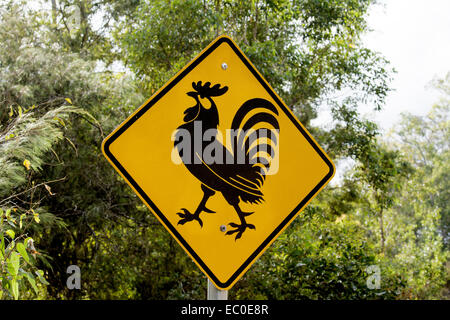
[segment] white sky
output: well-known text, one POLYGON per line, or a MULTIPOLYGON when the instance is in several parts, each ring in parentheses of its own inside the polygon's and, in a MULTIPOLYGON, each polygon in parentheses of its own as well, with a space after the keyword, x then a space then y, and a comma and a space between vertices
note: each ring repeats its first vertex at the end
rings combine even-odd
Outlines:
POLYGON ((430 81, 435 77, 443 78, 450 70, 450 0, 382 0, 382 5, 377 5, 372 8, 368 19, 369 27, 374 30, 363 38, 367 47, 380 53, 388 59, 397 72, 391 85, 396 90, 390 93, 383 111, 375 113, 370 113, 381 127, 385 130, 392 127, 399 119, 399 113, 408 111, 413 114, 420 115, 426 114, 434 103, 438 102, 439 92, 429 87, 430 81))

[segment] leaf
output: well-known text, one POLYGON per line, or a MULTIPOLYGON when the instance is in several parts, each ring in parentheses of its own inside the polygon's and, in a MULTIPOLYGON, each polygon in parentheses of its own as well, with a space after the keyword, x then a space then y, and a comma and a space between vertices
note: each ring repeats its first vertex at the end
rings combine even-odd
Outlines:
POLYGON ((70 104, 73 104, 70 98, 67 97, 67 98, 64 99, 70 104))
POLYGON ((13 277, 17 276, 20 264, 20 257, 18 253, 16 252, 12 252, 8 260, 7 267, 9 272, 13 277))
POLYGON ((15 233, 12 229, 8 229, 5 233, 12 239, 16 238, 15 237, 15 233))
POLYGON ((25 214, 21 214, 19 220, 19 228, 22 229, 23 224, 22 223, 23 219, 26 215, 25 214))
POLYGON ((43 272, 42 270, 38 270, 35 272, 39 279, 42 284, 49 285, 49 284, 43 276, 43 272))
POLYGON ((13 226, 11 227, 16 227, 15 224, 16 221, 14 219, 10 218, 7 220, 7 221, 9 225, 13 226))
POLYGON ((52 266, 49 262, 44 256, 45 255, 42 255, 36 251, 36 252, 39 256, 39 258, 44 264, 46 266, 52 271, 53 271, 53 267, 52 266))
POLYGON ((4 256, 5 252, 5 242, 3 234, 0 234, 1 239, 0 246, 0 251, 3 256, 4 256))
POLYGON ((16 248, 18 252, 19 252, 26 262, 30 263, 29 257, 26 251, 26 249, 23 243, 17 243, 16 248))
POLYGON ((70 144, 75 151, 75 152, 78 157, 78 151, 75 145, 74 144, 69 138, 65 137, 65 138, 70 144))
POLYGON ((39 294, 38 290, 34 276, 33 277, 32 273, 28 272, 26 273, 25 274, 25 275, 28 281, 34 290, 37 296, 38 292, 39 294))
POLYGON ((25 159, 23 163, 23 165, 27 168, 25 169, 30 170, 31 162, 29 160, 25 159))
POLYGON ((18 300, 19 295, 18 284, 16 280, 14 279, 13 278, 10 282, 11 284, 11 288, 12 294, 15 300, 18 300))
POLYGON ((65 127, 65 123, 62 119, 58 117, 54 117, 53 120, 57 120, 63 127, 65 127))
POLYGON ((40 223, 40 221, 39 214, 34 212, 33 213, 33 217, 36 223, 40 223))
POLYGON ((27 237, 24 241, 24 245, 28 247, 31 247, 29 248, 35 250, 34 247, 33 242, 34 242, 33 238, 29 237, 27 237))
POLYGON ((53 195, 55 194, 51 192, 51 187, 46 184, 44 184, 44 185, 45 188, 52 197, 53 195))

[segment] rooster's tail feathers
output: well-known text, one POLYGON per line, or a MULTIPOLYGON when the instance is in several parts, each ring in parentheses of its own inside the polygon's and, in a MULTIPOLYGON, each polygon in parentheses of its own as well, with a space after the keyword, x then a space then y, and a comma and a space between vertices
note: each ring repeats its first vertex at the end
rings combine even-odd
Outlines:
POLYGON ((278 110, 270 101, 259 98, 255 98, 247 101, 240 107, 235 116, 232 123, 232 128, 234 131, 233 145, 232 146, 235 158, 241 156, 245 158, 245 163, 253 163, 255 168, 258 170, 263 180, 270 167, 272 161, 275 157, 277 152, 279 125, 277 118, 278 114, 278 110))
MULTIPOLYGON (((241 124, 245 117, 253 110, 258 108, 265 109, 266 109, 277 115, 278 115, 278 111, 277 110, 273 104, 267 100, 259 98, 254 98, 256 99, 251 99, 245 102, 239 109, 234 117, 232 124, 232 129, 238 129, 242 128, 241 124)), ((278 125, 278 122, 275 123, 278 125)))

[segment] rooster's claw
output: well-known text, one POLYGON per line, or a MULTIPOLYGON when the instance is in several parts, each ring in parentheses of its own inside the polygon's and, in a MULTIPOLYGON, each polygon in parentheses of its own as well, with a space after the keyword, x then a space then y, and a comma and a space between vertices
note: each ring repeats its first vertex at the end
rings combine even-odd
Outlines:
POLYGON ((229 223, 229 227, 230 226, 236 229, 234 229, 226 232, 226 235, 231 235, 235 233, 237 233, 235 239, 235 240, 240 239, 243 233, 247 228, 255 230, 256 229, 254 225, 252 224, 250 224, 244 223, 240 225, 235 223, 229 223))
POLYGON ((177 212, 177 214, 181 218, 178 223, 179 224, 183 225, 187 222, 195 220, 199 223, 201 227, 203 227, 203 223, 201 219, 199 218, 199 214, 195 214, 190 213, 187 209, 183 208, 181 210, 185 213, 177 212))

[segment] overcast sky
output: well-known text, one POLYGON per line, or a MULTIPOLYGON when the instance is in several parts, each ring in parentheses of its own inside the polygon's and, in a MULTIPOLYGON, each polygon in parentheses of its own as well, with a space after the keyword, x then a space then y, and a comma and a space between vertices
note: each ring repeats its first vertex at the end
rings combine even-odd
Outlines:
POLYGON ((398 73, 394 75, 392 87, 396 90, 389 95, 386 105, 381 113, 373 113, 375 119, 383 129, 388 129, 399 120, 399 113, 408 111, 417 115, 425 115, 440 96, 439 92, 429 87, 430 81, 435 77, 443 78, 450 70, 450 0, 382 0, 383 5, 377 5, 371 10, 368 21, 369 26, 374 30, 363 38, 368 47, 383 54, 391 63, 398 73))

